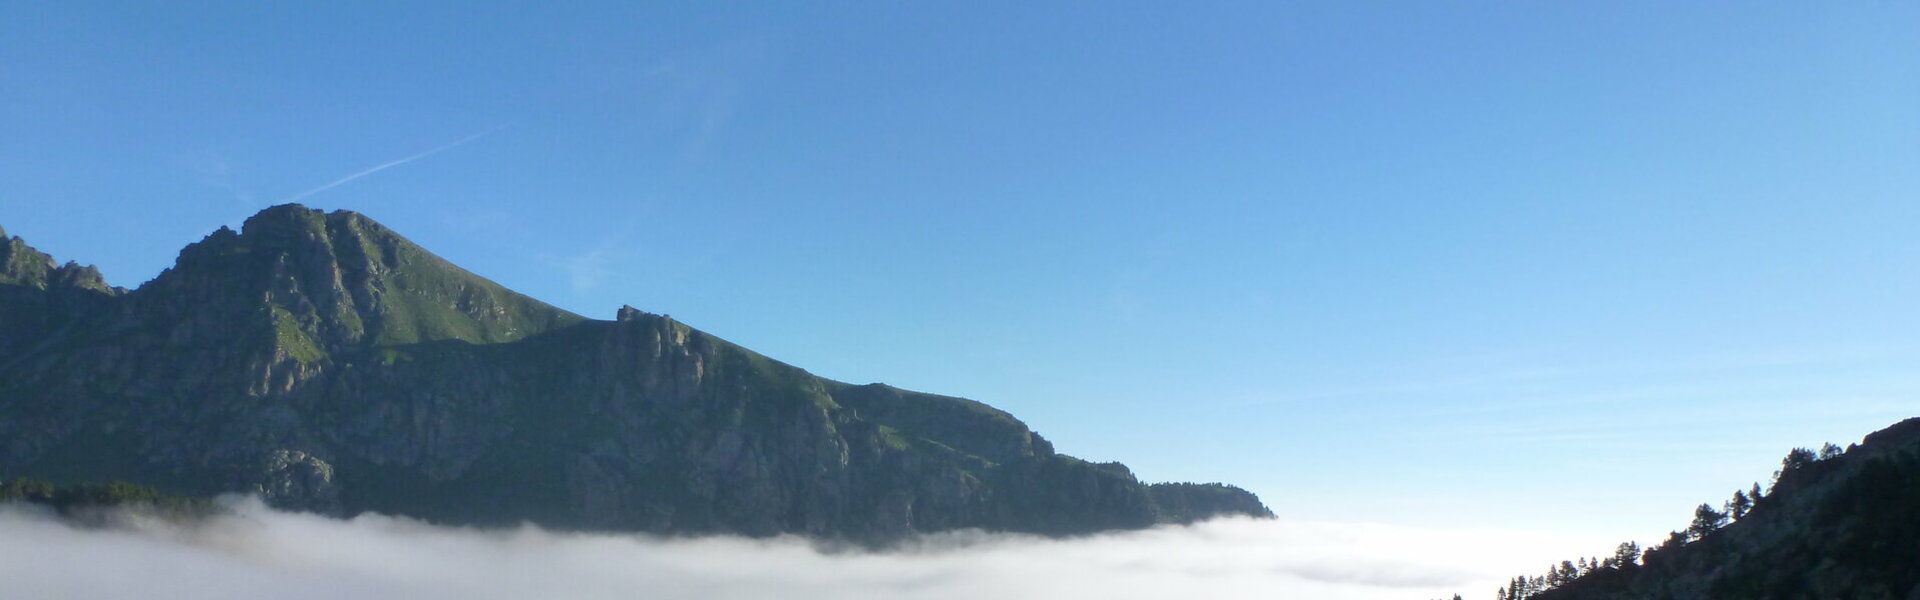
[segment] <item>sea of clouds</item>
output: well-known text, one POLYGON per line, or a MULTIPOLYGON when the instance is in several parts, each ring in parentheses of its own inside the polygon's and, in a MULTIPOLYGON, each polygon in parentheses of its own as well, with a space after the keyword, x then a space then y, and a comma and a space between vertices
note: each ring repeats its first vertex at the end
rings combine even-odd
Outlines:
POLYGON ((611 598, 687 599, 808 598, 862 599, 1257 598, 1428 600, 1461 592, 1469 598, 1485 597, 1515 573, 1541 571, 1553 560, 1608 552, 1615 540, 1579 535, 1499 531, 1429 529, 1287 520, 1229 519, 1068 539, 962 532, 924 536, 888 552, 827 548, 797 538, 747 539, 736 537, 664 538, 637 535, 558 533, 531 527, 487 530, 437 526, 401 518, 367 515, 345 520, 271 510, 254 499, 224 499, 231 513, 191 525, 121 513, 110 527, 75 527, 32 506, 0 506, 0 595, 13 598, 298 599, 611 598))

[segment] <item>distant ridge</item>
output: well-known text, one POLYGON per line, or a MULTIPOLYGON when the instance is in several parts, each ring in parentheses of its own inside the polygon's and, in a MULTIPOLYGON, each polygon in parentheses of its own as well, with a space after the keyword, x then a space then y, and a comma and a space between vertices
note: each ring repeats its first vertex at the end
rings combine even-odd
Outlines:
POLYGON ((277 506, 344 515, 370 510, 459 524, 535 523, 556 528, 686 533, 797 534, 884 542, 910 533, 972 527, 1062 535, 1231 515, 1272 516, 1253 494, 1224 484, 1142 484, 1120 463, 1093 464, 1061 454, 1014 416, 971 400, 822 379, 667 318, 623 306, 612 321, 590 320, 527 297, 453 265, 361 214, 282 204, 249 218, 238 233, 224 227, 182 251, 174 266, 133 292, 107 287, 92 267, 61 266, 14 236, 0 250, 0 441, 0 478, 31 477, 62 483, 125 481, 190 495, 255 491, 277 506))

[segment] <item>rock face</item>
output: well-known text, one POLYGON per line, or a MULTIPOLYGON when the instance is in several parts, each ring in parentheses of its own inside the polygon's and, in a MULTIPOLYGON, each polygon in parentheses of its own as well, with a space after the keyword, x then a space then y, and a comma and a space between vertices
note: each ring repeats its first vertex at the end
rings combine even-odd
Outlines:
POLYGON ((0 359, 27 351, 30 345, 49 338, 53 333, 84 317, 100 314, 109 303, 126 291, 107 286, 97 270, 90 266, 82 267, 72 262, 59 267, 51 257, 33 248, 20 238, 6 236, 4 230, 0 230, 0 304, 7 312, 0 316, 0 359))
POLYGON ((256 492, 280 506, 340 514, 376 511, 460 524, 536 523, 552 527, 682 533, 800 534, 880 541, 915 532, 969 527, 1062 534, 1190 521, 1224 514, 1271 515, 1250 493, 1221 484, 1142 484, 1123 465, 1088 463, 1062 454, 1013 416, 975 401, 823 379, 663 317, 622 306, 614 322, 587 319, 528 298, 453 266, 362 215, 285 205, 262 211, 236 232, 223 228, 183 250, 175 266, 132 293, 107 287, 91 267, 62 266, 13 237, 0 253, 0 474, 67 481, 126 480, 186 493, 256 492))

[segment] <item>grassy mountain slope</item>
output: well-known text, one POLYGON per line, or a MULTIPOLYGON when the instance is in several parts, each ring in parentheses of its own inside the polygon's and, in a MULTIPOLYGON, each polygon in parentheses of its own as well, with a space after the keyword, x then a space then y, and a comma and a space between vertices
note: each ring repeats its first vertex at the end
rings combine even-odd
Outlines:
MULTIPOLYGON (((10 353, 0 360, 0 475, 75 481, 127 480, 192 494, 252 490, 278 505, 343 514, 372 510, 456 523, 536 523, 567 528, 682 532, 793 533, 883 540, 918 531, 971 527, 1067 534, 1233 514, 1270 514, 1250 493, 1220 484, 1147 486, 1118 464, 1096 465, 1054 453, 1053 446, 1008 413, 969 400, 825 380, 664 317, 624 308, 612 322, 587 319, 531 299, 452 265, 362 215, 286 205, 254 215, 238 233, 224 228, 183 250, 175 266, 131 294, 86 287, 92 303, 53 326, 28 323, 16 307, 46 305, 60 286, 12 283, 0 319, 10 353)), ((41 257, 17 250, 9 281, 53 281, 41 257)))

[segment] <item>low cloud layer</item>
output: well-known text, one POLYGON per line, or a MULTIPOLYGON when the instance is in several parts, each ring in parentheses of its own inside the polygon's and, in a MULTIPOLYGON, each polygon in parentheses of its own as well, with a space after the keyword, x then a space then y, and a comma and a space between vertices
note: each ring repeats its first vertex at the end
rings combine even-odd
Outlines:
POLYGON ((1482 597, 1515 572, 1543 570, 1550 560, 1604 551, 1610 542, 1587 537, 1490 531, 1418 530, 1371 525, 1232 519, 1066 540, 968 532, 927 536, 899 550, 877 552, 821 550, 799 539, 754 540, 731 537, 668 539, 629 535, 553 533, 530 527, 498 531, 442 527, 371 514, 346 521, 270 510, 249 499, 232 502, 233 514, 188 527, 130 515, 122 528, 76 529, 28 507, 0 507, 0 583, 8 597, 33 598, 448 598, 708 599, 787 598, 886 599, 1259 597, 1263 598, 1424 600, 1458 593, 1482 597))

